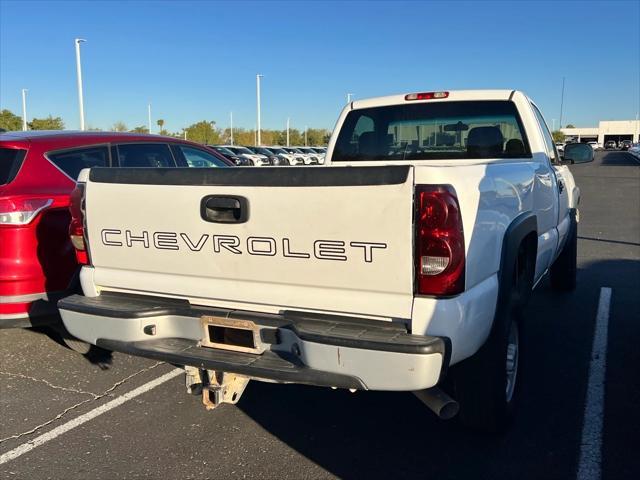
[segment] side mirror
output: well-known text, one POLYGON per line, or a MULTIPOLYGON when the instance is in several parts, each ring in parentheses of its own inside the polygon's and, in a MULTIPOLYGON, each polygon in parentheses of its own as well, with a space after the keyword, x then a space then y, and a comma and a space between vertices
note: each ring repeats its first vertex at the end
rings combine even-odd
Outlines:
POLYGON ((576 164, 581 163, 585 163, 593 161, 594 157, 594 152, 592 146, 586 143, 572 143, 565 145, 564 151, 564 158, 563 156, 564 163, 576 164))

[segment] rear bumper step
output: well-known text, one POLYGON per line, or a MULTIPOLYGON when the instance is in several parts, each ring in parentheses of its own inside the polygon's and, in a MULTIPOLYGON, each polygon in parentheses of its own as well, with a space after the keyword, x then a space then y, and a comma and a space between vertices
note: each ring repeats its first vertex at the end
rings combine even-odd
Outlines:
POLYGON ((447 338, 408 334, 405 324, 348 317, 292 311, 275 314, 192 306, 187 301, 107 292, 97 297, 74 295, 59 301, 60 312, 66 327, 74 336, 104 348, 179 364, 230 372, 266 380, 348 388, 387 390, 418 390, 436 385, 448 363, 450 348, 447 338), (260 354, 239 352, 199 346, 204 339, 203 316, 253 322, 258 332, 260 354))
POLYGON ((292 355, 279 355, 273 352, 266 352, 260 355, 245 353, 203 348, 198 346, 197 341, 175 338, 132 342, 98 339, 97 346, 105 349, 158 360, 180 365, 189 365, 206 369, 232 372, 237 374, 266 379, 284 383, 294 383, 343 388, 365 389, 365 387, 359 379, 352 377, 310 369, 300 362, 292 355))

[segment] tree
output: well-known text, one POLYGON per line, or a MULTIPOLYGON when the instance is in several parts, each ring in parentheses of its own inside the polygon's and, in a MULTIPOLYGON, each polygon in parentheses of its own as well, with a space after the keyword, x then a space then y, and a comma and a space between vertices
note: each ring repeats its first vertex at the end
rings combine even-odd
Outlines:
POLYGON ((9 109, 3 109, 0 113, 0 128, 9 131, 17 131, 22 129, 22 120, 20 116, 13 114, 9 109))
POLYGON ((316 146, 323 145, 327 143, 330 136, 330 132, 325 129, 307 129, 307 144, 310 146, 316 146))
POLYGON ((142 133, 146 134, 150 132, 146 126, 139 126, 137 127, 136 127, 129 131, 132 133, 142 133))
POLYGON ((124 132, 128 131, 128 129, 125 123, 121 121, 116 121, 118 122, 115 122, 112 128, 112 131, 119 132, 124 132))
POLYGON ((159 127, 159 131, 162 136, 163 134, 163 126, 165 122, 163 119, 159 119, 157 120, 157 124, 159 127))
POLYGON ((563 128, 577 128, 572 124, 568 124, 563 128))
POLYGON ((565 138, 565 135, 560 130, 556 130, 552 132, 552 135, 554 142, 564 142, 565 138))
POLYGON ((27 123, 30 130, 64 130, 64 123, 61 117, 52 117, 50 114, 47 118, 41 119, 34 118, 31 122, 27 123))
MULTIPOLYGON (((295 146, 300 146, 304 144, 304 133, 300 131, 297 129, 290 129, 290 145, 295 146)), ((286 130, 285 132, 285 143, 286 141, 286 130)))
POLYGON ((234 128, 234 143, 237 145, 255 145, 255 130, 247 130, 243 128, 234 128))
POLYGON ((215 126, 215 122, 204 120, 191 125, 185 129, 187 133, 187 136, 190 141, 198 142, 204 144, 215 144, 220 143, 221 138, 220 131, 215 126))

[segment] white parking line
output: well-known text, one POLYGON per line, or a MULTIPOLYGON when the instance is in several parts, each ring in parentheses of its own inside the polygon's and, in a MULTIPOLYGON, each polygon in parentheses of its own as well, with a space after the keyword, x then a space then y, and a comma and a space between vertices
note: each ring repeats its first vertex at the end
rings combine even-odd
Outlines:
POLYGON ((185 372, 181 369, 175 369, 137 388, 118 397, 111 401, 65 423, 38 437, 17 447, 12 450, 0 455, 0 465, 10 461, 81 425, 118 406, 146 392, 185 372))
POLYGON ((609 316, 612 290, 607 287, 601 287, 592 346, 583 422, 580 453, 577 476, 577 480, 600 480, 601 474, 602 436, 603 432, 607 344, 609 316))

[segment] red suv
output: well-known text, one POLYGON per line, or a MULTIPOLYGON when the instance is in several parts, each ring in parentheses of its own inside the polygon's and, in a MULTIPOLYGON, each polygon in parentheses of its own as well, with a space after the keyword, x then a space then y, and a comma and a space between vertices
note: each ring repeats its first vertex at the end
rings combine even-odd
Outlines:
POLYGON ((74 249, 69 238, 69 201, 79 172, 82 168, 115 166, 126 167, 225 167, 234 165, 215 151, 194 143, 162 136, 118 133, 86 132, 44 132, 31 131, 0 133, 0 327, 26 327, 58 321, 56 301, 75 289, 77 266, 74 249))

